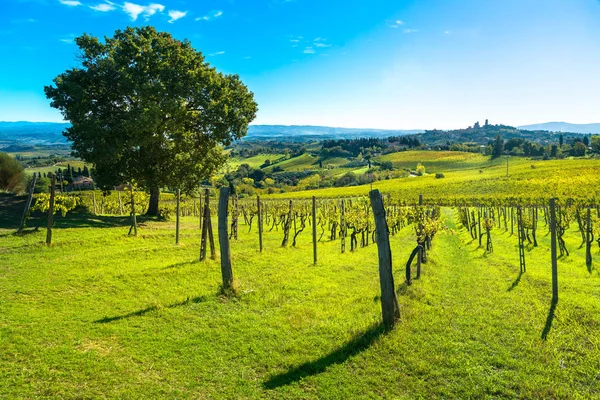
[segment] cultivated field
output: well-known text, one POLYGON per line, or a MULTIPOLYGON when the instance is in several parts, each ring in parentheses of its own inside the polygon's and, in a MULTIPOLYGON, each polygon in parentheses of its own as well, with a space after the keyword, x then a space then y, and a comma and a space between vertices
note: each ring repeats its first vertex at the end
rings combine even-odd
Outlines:
MULTIPOLYGON (((56 217, 53 246, 45 247, 45 217, 31 219, 24 234, 14 235, 23 203, 10 196, 0 196, 0 398, 161 398, 509 398, 594 398, 600 395, 600 247, 593 242, 593 265, 588 269, 575 220, 563 236, 570 255, 558 259, 560 302, 552 304, 549 228, 540 214, 537 229, 538 247, 526 244, 527 273, 520 273, 517 233, 501 222, 491 229, 494 252, 486 252, 461 224, 457 208, 441 207, 442 228, 435 236, 421 277, 407 286, 404 278, 406 261, 416 245, 415 224, 405 226, 389 238, 401 317, 394 331, 382 330, 377 246, 373 244, 340 254, 340 240, 324 235, 318 245, 319 262, 314 266, 310 227, 298 235, 297 247, 282 247, 283 227, 264 229, 264 252, 259 252, 256 219, 251 230, 240 216, 239 239, 230 242, 237 295, 225 296, 220 293, 221 274, 218 260, 199 261, 200 231, 198 217, 183 217, 180 244, 175 246, 175 218, 167 222, 141 218, 138 237, 129 237, 129 217, 74 213, 56 217)), ((580 198, 597 194, 600 160, 535 161, 511 158, 508 179, 505 164, 477 164, 466 170, 444 168, 445 179, 429 176, 376 182, 374 186, 398 199, 416 200, 421 192, 427 201, 478 196, 496 201, 510 197, 539 198, 561 193, 580 198)), ((368 186, 282 194, 265 198, 367 194, 368 186)), ((216 238, 216 217, 212 223, 216 238)))

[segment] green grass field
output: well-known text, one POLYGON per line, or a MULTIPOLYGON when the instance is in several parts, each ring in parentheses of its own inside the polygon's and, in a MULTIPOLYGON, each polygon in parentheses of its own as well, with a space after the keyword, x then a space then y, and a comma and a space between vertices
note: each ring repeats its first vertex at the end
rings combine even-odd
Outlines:
MULTIPOLYGON (((52 166, 27 168, 25 170, 26 175, 32 175, 35 173, 54 173, 58 168, 65 169, 69 164, 73 168, 77 170, 77 168, 82 168, 86 165, 83 161, 73 160, 69 160, 71 161, 59 162, 52 166)), ((89 169, 92 165, 87 164, 89 169)))
MULTIPOLYGON (((434 173, 419 177, 393 179, 374 182, 373 187, 385 193, 390 193, 401 200, 416 201, 420 193, 431 199, 475 198, 495 198, 518 197, 531 198, 556 196, 561 197, 573 197, 600 198, 600 159, 534 160, 517 157, 509 158, 509 174, 507 178, 506 159, 491 161, 486 159, 481 163, 473 161, 468 169, 448 168, 443 169, 445 177, 437 180, 434 173)), ((334 188, 294 192, 293 196, 306 198, 314 196, 325 197, 339 197, 353 195, 367 195, 370 189, 369 185, 334 188)), ((410 161, 416 167, 416 162, 431 163, 436 156, 435 152, 419 152, 420 158, 412 156, 410 161)), ((274 194, 273 197, 289 197, 290 193, 274 194)))
MULTIPOLYGON (((559 261, 560 300, 555 310, 550 307, 551 293, 549 239, 542 223, 538 235, 540 247, 527 249, 528 273, 519 275, 517 238, 497 228, 492 231, 495 253, 487 255, 456 222, 454 209, 444 209, 445 228, 435 239, 421 278, 408 287, 403 282, 404 264, 415 243, 413 227, 405 228, 391 239, 401 319, 396 329, 386 333, 379 327, 381 317, 376 245, 341 255, 339 241, 319 243, 319 263, 313 267, 309 229, 300 235, 298 248, 280 248, 281 231, 265 232, 265 251, 259 255, 256 230, 240 226, 240 240, 232 242, 233 268, 239 295, 233 299, 219 296, 220 271, 218 261, 198 262, 199 232, 196 218, 184 218, 181 245, 174 245, 174 223, 142 220, 139 238, 127 237, 127 218, 77 215, 57 219, 53 247, 44 247, 45 230, 15 236, 11 229, 0 229, 0 398, 322 398, 594 398, 600 396, 600 252, 594 247, 595 269, 588 273, 576 230, 568 231, 567 242, 572 255, 559 261)), ((14 211, 22 205, 2 197, 0 227, 15 225, 14 211)))

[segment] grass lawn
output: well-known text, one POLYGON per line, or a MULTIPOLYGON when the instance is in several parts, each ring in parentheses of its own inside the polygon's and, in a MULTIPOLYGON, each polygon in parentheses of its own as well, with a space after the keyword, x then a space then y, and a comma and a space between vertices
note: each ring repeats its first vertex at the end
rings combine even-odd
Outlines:
MULTIPOLYGON (((174 222, 142 221, 139 238, 127 237, 127 218, 74 216, 57 219, 53 247, 44 247, 45 230, 16 236, 9 229, 0 229, 0 398, 289 398, 592 398, 600 396, 600 273, 586 269, 576 230, 566 235, 572 255, 559 261, 560 302, 551 313, 549 238, 542 223, 538 232, 540 247, 527 249, 528 273, 519 276, 517 238, 499 229, 492 230, 495 253, 487 255, 455 221, 454 209, 444 209, 446 227, 435 239, 421 278, 408 287, 403 284, 404 264, 415 244, 413 228, 406 228, 390 239, 402 318, 395 330, 386 333, 378 326, 381 318, 376 245, 340 255, 338 241, 319 244, 319 263, 313 267, 309 228, 299 236, 298 248, 280 248, 282 232, 265 232, 265 251, 260 255, 255 227, 240 226, 240 241, 232 241, 233 267, 239 294, 236 298, 219 297, 220 269, 217 261, 198 262, 199 232, 195 218, 183 218, 182 245, 174 245, 174 222)), ((5 213, 0 222, 5 227, 15 222, 5 213)), ((600 265, 600 255, 594 247, 595 266, 600 265)), ((10 204, 3 200, 1 206, 7 210, 10 204)))

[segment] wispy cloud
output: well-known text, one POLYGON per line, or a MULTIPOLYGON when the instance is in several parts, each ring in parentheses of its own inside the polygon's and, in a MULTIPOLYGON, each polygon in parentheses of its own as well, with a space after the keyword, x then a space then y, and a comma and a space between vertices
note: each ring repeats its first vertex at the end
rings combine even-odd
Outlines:
POLYGON ((128 14, 133 21, 137 20, 138 16, 141 15, 147 20, 152 16, 158 12, 163 12, 165 8, 163 5, 154 3, 144 6, 135 3, 125 2, 122 8, 125 13, 128 14))
POLYGON ((106 12, 110 11, 115 10, 116 7, 115 7, 114 3, 110 2, 104 2, 106 3, 101 3, 94 6, 89 6, 90 9, 101 12, 106 12))
POLYGON ((416 29, 404 29, 403 32, 405 34, 409 34, 418 32, 418 30, 416 29))
POLYGON ((202 21, 200 20, 207 21, 221 17, 223 15, 223 11, 219 10, 214 10, 216 11, 212 11, 208 14, 204 16, 196 18, 195 20, 198 21, 202 21))
POLYGON ((305 54, 315 54, 315 50, 311 47, 313 46, 309 46, 305 48, 303 52, 305 54))
POLYGON ((397 20, 393 22, 391 26, 393 28, 397 28, 401 26, 402 25, 404 25, 404 22, 401 20, 397 20))
POLYGON ((220 51, 218 52, 217 52, 209 54, 209 56, 216 56, 225 54, 225 51, 220 51))
POLYGON ((64 43, 70 44, 74 43, 74 42, 72 38, 63 38, 58 40, 64 43))
POLYGON ((72 7, 79 6, 83 4, 79 1, 75 0, 59 0, 60 3, 64 5, 66 5, 72 7))
POLYGON ((187 15, 187 11, 170 10, 169 9, 168 14, 171 19, 167 22, 171 23, 175 22, 175 21, 184 17, 187 15))
POLYGON ((449 34, 452 32, 450 30, 446 30, 445 32, 444 30, 444 34, 448 35, 449 34))

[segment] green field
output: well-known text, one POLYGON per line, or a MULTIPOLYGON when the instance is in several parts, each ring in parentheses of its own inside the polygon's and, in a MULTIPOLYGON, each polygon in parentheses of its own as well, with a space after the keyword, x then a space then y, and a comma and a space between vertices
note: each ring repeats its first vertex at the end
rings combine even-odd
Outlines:
MULTIPOLYGON (((424 176, 375 181, 373 187, 385 193, 389 193, 402 200, 415 201, 421 193, 427 198, 434 199, 477 198, 500 198, 515 197, 530 198, 555 196, 560 197, 582 197, 600 199, 600 159, 533 160, 519 157, 509 158, 509 170, 507 178, 506 158, 492 162, 485 158, 482 163, 476 162, 478 156, 469 165, 468 169, 455 168, 446 162, 447 168, 442 169, 445 177, 437 180, 434 174, 424 176)), ((369 185, 356 186, 294 192, 294 197, 339 197, 353 195, 367 195, 370 189, 369 185)), ((418 157, 411 155, 410 160, 405 162, 415 166, 418 161, 424 164, 435 163, 436 152, 418 152, 418 157)), ((289 197, 289 193, 271 195, 275 197, 289 197)))
MULTIPOLYGON (((198 262, 199 231, 196 218, 183 218, 182 244, 175 246, 173 222, 142 221, 139 238, 127 237, 128 223, 126 218, 76 215, 57 220, 54 246, 44 247, 44 230, 14 237, 11 230, 1 230, 0 300, 0 398, 162 398, 470 398, 588 398, 600 396, 600 273, 586 269, 576 230, 566 234, 572 255, 559 261, 560 302, 555 310, 550 309, 549 241, 542 224, 539 234, 540 247, 527 249, 528 273, 519 275, 516 238, 500 228, 492 231, 495 253, 487 255, 457 223, 453 209, 444 209, 446 229, 436 237, 421 279, 408 288, 403 282, 404 264, 415 243, 413 227, 405 228, 391 239, 401 318, 396 330, 385 333, 380 327, 379 288, 376 245, 341 255, 338 241, 320 243, 318 264, 313 267, 309 232, 300 234, 298 248, 280 248, 281 232, 265 232, 265 251, 259 255, 256 231, 240 227, 240 240, 231 243, 238 296, 230 299, 219 295, 220 272, 218 261, 198 262)), ((13 220, 4 214, 3 227, 13 220)), ((595 247, 594 256, 600 263, 600 254, 595 247)))
MULTIPOLYGON (((259 254, 256 221, 250 231, 240 218, 240 238, 232 243, 232 256, 237 296, 221 296, 219 261, 198 262, 200 235, 197 218, 183 217, 181 244, 175 245, 174 222, 140 218, 140 235, 128 237, 128 217, 90 215, 77 211, 56 219, 53 246, 45 247, 45 217, 38 216, 28 222, 29 231, 15 236, 24 199, 0 194, 0 398, 326 398, 598 398, 600 392, 600 249, 594 241, 592 269, 587 268, 575 221, 564 236, 571 255, 559 259, 559 303, 551 306, 550 242, 548 228, 540 218, 537 247, 526 246, 527 273, 520 275, 517 236, 496 226, 491 232, 495 252, 488 255, 458 222, 455 208, 442 208, 444 227, 436 236, 421 278, 408 287, 404 281, 404 265, 416 243, 414 226, 407 226, 390 239, 401 318, 394 331, 382 330, 377 248, 373 245, 340 255, 340 240, 329 241, 326 234, 318 246, 319 262, 313 266, 310 227, 300 234, 297 247, 281 248, 282 230, 264 231, 264 252, 259 254)), ((600 160, 586 159, 545 161, 511 157, 507 178, 505 160, 494 161, 467 156, 455 158, 432 152, 405 152, 395 155, 395 163, 438 165, 446 177, 438 180, 434 175, 378 181, 373 186, 398 198, 415 201, 421 192, 428 199, 448 199, 472 196, 487 198, 552 196, 599 197, 600 160)), ((367 185, 274 195, 262 198, 367 195, 367 185)), ((297 166, 310 162, 309 155, 285 161, 297 166)), ((330 172, 345 173, 345 167, 330 172)))
MULTIPOLYGON (((25 168, 26 174, 31 175, 35 173, 54 173, 58 168, 65 169, 69 164, 73 168, 77 170, 77 168, 82 168, 86 165, 83 161, 75 160, 69 160, 71 161, 59 162, 54 165, 45 167, 41 167, 25 168)), ((89 169, 91 167, 87 164, 89 169)))

